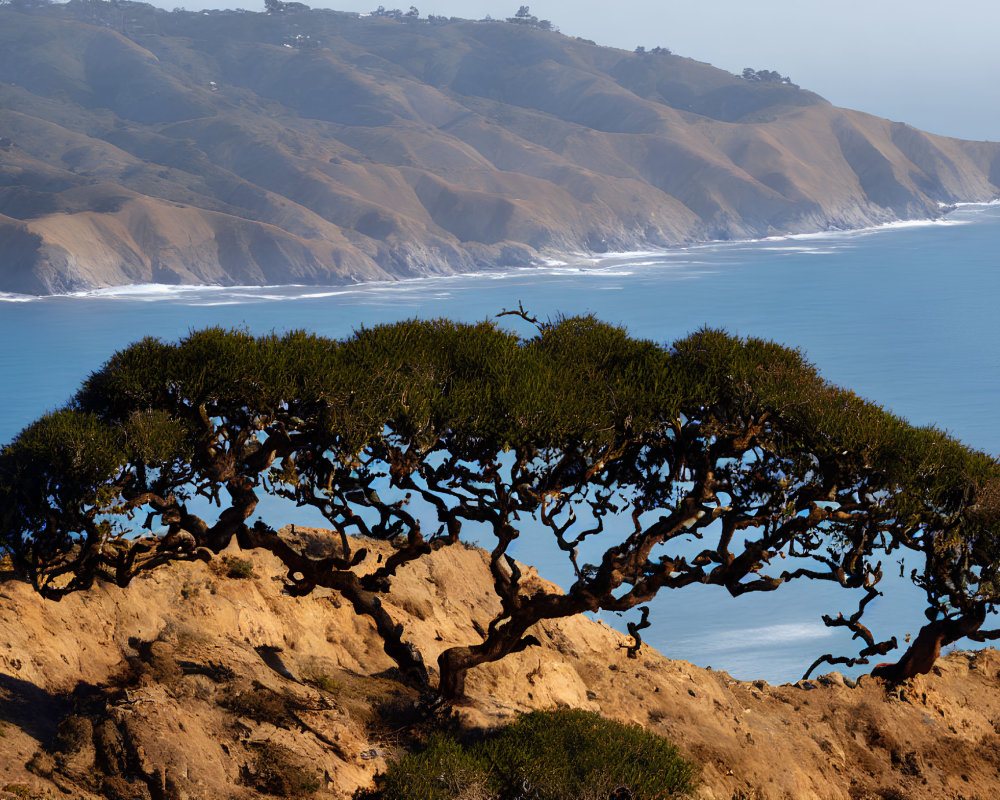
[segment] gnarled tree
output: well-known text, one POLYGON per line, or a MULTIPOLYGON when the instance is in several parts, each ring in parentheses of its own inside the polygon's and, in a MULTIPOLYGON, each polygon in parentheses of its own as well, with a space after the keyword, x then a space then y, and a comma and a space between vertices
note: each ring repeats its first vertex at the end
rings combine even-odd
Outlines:
MULTIPOLYGON (((424 687, 434 685, 424 662, 381 601, 398 570, 433 550, 462 541, 469 531, 490 536, 490 571, 501 608, 479 641, 447 649, 439 657, 436 691, 447 700, 462 695, 467 670, 530 646, 532 624, 583 612, 641 607, 662 589, 714 584, 734 595, 775 589, 798 578, 831 581, 860 597, 856 612, 825 617, 828 625, 846 627, 864 643, 855 657, 825 655, 813 663, 863 663, 896 647, 895 639, 880 641, 861 623, 866 606, 878 593, 884 557, 906 554, 913 579, 926 592, 928 622, 902 659, 880 673, 896 681, 928 669, 942 646, 962 636, 995 637, 982 629, 998 597, 996 527, 1000 510, 998 463, 933 429, 919 429, 821 378, 796 350, 706 329, 664 348, 587 317, 538 325, 537 334, 524 340, 491 324, 410 321, 361 331, 340 342, 302 333, 261 337, 215 329, 195 333, 175 345, 146 339, 120 352, 88 379, 67 408, 39 419, 0 452, 0 545, 41 593, 55 599, 104 579, 125 587, 135 575, 174 560, 209 559, 232 543, 275 553, 287 569, 286 591, 301 596, 322 585, 338 592, 373 621, 404 676, 424 687), (340 537, 337 553, 324 558, 309 557, 266 520, 251 521, 263 492, 318 510, 340 537), (526 581, 509 550, 522 535, 551 535, 572 566, 574 581, 560 594, 526 581), (364 537, 391 542, 392 554, 373 569, 362 569, 364 537)), ((637 648, 647 614, 630 627, 637 648)))

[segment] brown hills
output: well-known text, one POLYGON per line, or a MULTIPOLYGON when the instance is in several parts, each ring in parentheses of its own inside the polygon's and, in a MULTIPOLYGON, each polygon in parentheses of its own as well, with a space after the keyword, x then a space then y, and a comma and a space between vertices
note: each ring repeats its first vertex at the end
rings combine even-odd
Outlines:
MULTIPOLYGON (((348 797, 401 749, 399 713, 412 694, 396 680, 371 625, 325 589, 301 599, 281 594, 282 567, 267 554, 230 552, 245 562, 174 564, 136 581, 127 591, 103 585, 55 603, 41 599, 25 584, 0 576, 0 796, 5 800, 56 797, 168 800, 261 797, 259 756, 264 753, 305 770, 319 799, 348 797), (236 565, 242 578, 225 576, 236 565)), ((981 800, 997 795, 1000 748, 1000 652, 956 653, 940 661, 934 672, 890 693, 877 679, 862 678, 857 686, 834 673, 811 682, 780 686, 733 680, 728 674, 673 661, 646 647, 635 660, 620 647, 625 637, 605 626, 580 617, 534 629, 541 645, 469 674, 470 702, 458 710, 465 726, 493 726, 532 708, 582 707, 665 734, 702 769, 697 797, 706 800, 981 800)), ((453 545, 401 570, 386 606, 419 648, 430 656, 455 643, 476 641, 495 610, 486 556, 478 550, 453 545)), ((310 547, 323 545, 325 533, 298 529, 310 547)), ((370 542, 372 563, 381 544, 370 542)))
POLYGON ((40 294, 131 283, 325 284, 534 263, 542 256, 869 225, 894 219, 935 217, 943 204, 994 199, 1000 184, 1000 145, 945 138, 833 105, 795 86, 747 81, 697 61, 660 52, 634 55, 525 25, 455 20, 393 19, 302 8, 267 14, 241 12, 167 12, 134 2, 15 0, 0 7, 0 290, 40 294))

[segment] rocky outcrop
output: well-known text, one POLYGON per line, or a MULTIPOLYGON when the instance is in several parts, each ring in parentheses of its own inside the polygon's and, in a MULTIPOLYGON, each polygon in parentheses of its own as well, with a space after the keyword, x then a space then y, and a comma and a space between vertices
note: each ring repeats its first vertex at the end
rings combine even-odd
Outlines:
POLYGON ((938 216, 941 204, 997 197, 1000 145, 949 139, 834 106, 797 86, 748 82, 701 62, 663 53, 632 54, 521 25, 463 21, 394 20, 328 11, 170 13, 139 3, 105 4, 76 0, 65 5, 16 3, 0 7, 0 291, 48 293, 141 282, 211 284, 337 283, 530 264, 547 255, 670 246, 684 242, 865 226, 902 218, 938 216))
MULTIPOLYGON (((127 591, 103 585, 52 604, 8 577, 0 585, 0 789, 24 798, 69 792, 74 797, 245 798, 311 788, 317 798, 347 798, 397 752, 411 690, 398 681, 369 623, 328 592, 295 599, 282 594, 279 563, 261 554, 232 551, 225 562, 172 565, 137 581, 127 591)), ((622 634, 581 616, 534 630, 541 645, 469 674, 470 702, 458 710, 465 726, 494 726, 529 708, 587 708, 665 734, 701 766, 700 799, 867 800, 991 797, 997 790, 996 760, 1000 749, 1000 652, 952 653, 929 674, 891 692, 873 677, 847 682, 836 673, 792 686, 745 682, 643 649, 638 659, 628 659, 622 634)), ((495 610, 495 599, 481 590, 491 582, 483 552, 455 545, 401 571, 387 606, 433 663, 438 650, 473 640, 495 610)), ((323 542, 323 533, 298 530, 304 541, 323 542)))

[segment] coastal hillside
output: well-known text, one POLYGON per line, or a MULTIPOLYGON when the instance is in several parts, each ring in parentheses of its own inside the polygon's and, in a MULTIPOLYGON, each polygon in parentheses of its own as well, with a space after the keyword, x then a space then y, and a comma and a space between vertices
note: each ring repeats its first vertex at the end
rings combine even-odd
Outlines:
POLYGON ((897 219, 936 217, 948 203, 994 199, 1000 185, 1000 144, 967 142, 924 133, 903 124, 839 108, 765 70, 750 81, 661 48, 636 54, 573 38, 531 23, 349 14, 277 2, 270 13, 165 11, 135 2, 17 0, 0 5, 0 291, 43 294, 127 284, 331 284, 534 264, 547 257, 871 225, 897 219))
MULTIPOLYGON (((399 681, 370 624, 336 596, 320 590, 300 599, 282 594, 283 570, 272 556, 233 550, 211 563, 177 563, 148 574, 125 590, 103 585, 56 603, 44 600, 7 574, 0 578, 0 798, 28 800, 62 796, 85 798, 252 798, 272 794, 347 799, 408 746, 404 729, 412 692, 399 681), (298 783, 275 783, 275 772, 296 777, 298 783)), ((456 710, 456 722, 465 729, 497 726, 528 710, 572 707, 639 724, 668 738, 701 768, 697 798, 775 800, 968 800, 995 796, 1000 742, 999 652, 955 653, 939 662, 934 671, 890 692, 875 678, 846 681, 836 673, 792 686, 736 681, 725 672, 702 669, 644 648, 637 659, 627 658, 626 638, 606 626, 580 617, 533 629, 540 645, 469 674, 469 702, 456 710)), ((476 640, 495 610, 485 553, 456 544, 399 571, 386 607, 425 653, 476 640)), ((297 528, 293 534, 308 553, 330 547, 326 532, 297 528)), ((372 565, 385 545, 367 541, 372 565)))

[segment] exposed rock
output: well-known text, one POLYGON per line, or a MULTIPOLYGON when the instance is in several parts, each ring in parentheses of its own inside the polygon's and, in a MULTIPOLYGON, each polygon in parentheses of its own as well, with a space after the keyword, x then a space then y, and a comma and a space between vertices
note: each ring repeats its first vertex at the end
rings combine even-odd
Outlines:
POLYGON ((457 21, 449 24, 407 23, 324 10, 289 9, 274 15, 241 12, 171 13, 139 3, 0 4, 0 290, 40 294, 144 282, 198 284, 332 284, 538 263, 545 256, 669 246, 689 242, 865 226, 902 218, 938 217, 941 204, 994 199, 1000 182, 1000 144, 955 141, 833 105, 795 86, 746 81, 705 64, 673 55, 642 56, 519 25, 457 21))

